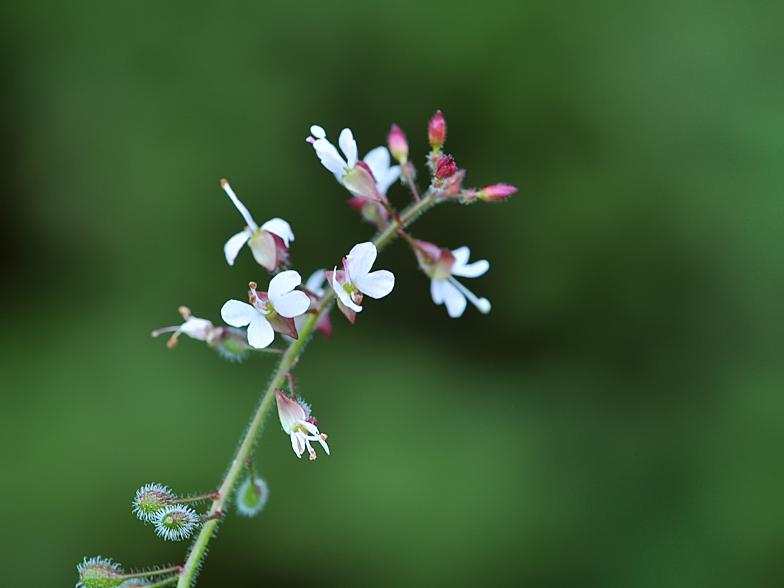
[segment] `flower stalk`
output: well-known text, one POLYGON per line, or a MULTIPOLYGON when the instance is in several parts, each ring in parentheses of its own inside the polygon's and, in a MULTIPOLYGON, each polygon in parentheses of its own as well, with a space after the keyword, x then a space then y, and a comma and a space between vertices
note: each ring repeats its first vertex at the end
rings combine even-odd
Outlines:
MULTIPOLYGON (((210 508, 206 518, 212 517, 203 524, 199 533, 194 542, 177 584, 177 588, 190 588, 210 540, 215 532, 226 502, 246 465, 262 425, 272 406, 275 396, 275 390, 281 387, 288 377, 316 323, 323 313, 328 310, 335 297, 335 291, 328 288, 319 301, 315 313, 308 314, 299 331, 299 337, 291 342, 285 351, 250 423, 238 450, 210 508)), ((380 250, 437 200, 428 192, 422 199, 413 203, 376 235, 372 242, 380 250)))

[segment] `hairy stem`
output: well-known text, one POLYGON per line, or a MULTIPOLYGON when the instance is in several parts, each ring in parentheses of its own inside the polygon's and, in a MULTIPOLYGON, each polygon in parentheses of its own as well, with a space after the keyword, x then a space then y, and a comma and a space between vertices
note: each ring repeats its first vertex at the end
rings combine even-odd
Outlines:
MULTIPOLYGON (((253 417, 228 471, 207 516, 220 516, 229 497, 250 455, 262 425, 274 402, 276 389, 281 387, 288 376, 304 344, 307 340, 320 316, 328 310, 335 294, 331 287, 320 300, 315 314, 309 314, 298 335, 298 339, 294 340, 285 351, 253 417)), ((190 588, 206 551, 207 544, 216 530, 219 520, 215 518, 205 522, 193 544, 177 584, 177 588, 190 588)), ((373 241, 374 245, 380 249, 390 242, 401 230, 410 224, 426 209, 437 201, 431 194, 426 194, 425 197, 409 206, 399 217, 377 234, 373 241)))

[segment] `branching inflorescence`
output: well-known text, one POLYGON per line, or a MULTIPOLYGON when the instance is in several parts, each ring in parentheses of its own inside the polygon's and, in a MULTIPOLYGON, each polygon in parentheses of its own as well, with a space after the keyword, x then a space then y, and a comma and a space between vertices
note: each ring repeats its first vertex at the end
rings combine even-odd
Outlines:
POLYGON ((452 250, 409 236, 407 226, 436 203, 450 201, 467 203, 507 199, 517 188, 498 183, 480 190, 463 188, 465 170, 458 168, 453 157, 442 152, 447 126, 440 111, 429 122, 428 137, 431 148, 426 161, 431 183, 421 196, 415 182, 415 170, 409 159, 408 141, 400 128, 393 124, 387 145, 370 150, 361 161, 352 132, 345 128, 338 137, 339 151, 327 138, 323 127, 312 125, 308 139, 321 162, 352 195, 347 203, 378 229, 373 240, 356 244, 340 263, 329 263, 332 269, 314 271, 303 286, 300 274, 292 268, 290 247, 295 238, 289 222, 275 217, 259 226, 225 179, 220 184, 244 219, 246 227, 227 241, 223 252, 230 266, 246 244, 258 264, 273 274, 266 291, 260 291, 257 282, 249 282, 246 302, 230 298, 221 309, 221 317, 228 326, 215 326, 211 321, 194 317, 186 306, 179 308, 184 324, 155 330, 152 334, 172 333, 167 345, 174 348, 181 333, 205 342, 229 360, 240 360, 254 352, 280 354, 280 361, 245 434, 228 471, 216 492, 197 496, 178 496, 169 488, 158 483, 142 485, 133 500, 133 511, 143 522, 153 524, 156 534, 166 540, 184 540, 199 530, 184 565, 127 573, 113 560, 95 557, 78 564, 79 588, 156 587, 177 583, 178 588, 190 588, 231 493, 235 492, 238 515, 255 516, 265 507, 269 492, 267 483, 255 474, 250 455, 264 419, 275 402, 283 431, 290 436, 293 451, 300 458, 306 451, 311 461, 317 459, 316 443, 327 456, 331 451, 308 405, 296 396, 291 369, 299 358, 304 342, 314 329, 331 338, 330 311, 334 304, 353 325, 366 297, 379 300, 393 292, 396 277, 386 269, 372 271, 379 250, 397 236, 409 243, 419 267, 429 279, 433 303, 444 304, 450 317, 461 317, 469 301, 482 313, 490 312, 490 301, 476 296, 456 278, 476 278, 490 269, 486 259, 469 263, 470 250, 464 246, 452 250), (398 180, 411 191, 413 201, 399 213, 389 202, 386 191, 398 180), (200 515, 193 505, 209 501, 207 511, 200 515), (399 164, 391 166, 390 152, 399 164))

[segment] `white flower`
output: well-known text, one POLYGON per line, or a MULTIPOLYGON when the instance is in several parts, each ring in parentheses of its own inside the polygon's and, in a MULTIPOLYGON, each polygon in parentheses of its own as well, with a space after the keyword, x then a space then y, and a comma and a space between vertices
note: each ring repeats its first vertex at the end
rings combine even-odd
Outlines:
MULTIPOLYGON (((334 174, 337 180, 343 184, 343 177, 356 166, 358 149, 351 130, 347 128, 341 132, 338 143, 345 157, 341 157, 336 148, 326 138, 326 133, 323 128, 317 125, 313 125, 310 130, 312 135, 309 139, 323 165, 334 174)), ((382 145, 367 153, 363 160, 370 170, 374 178, 377 190, 380 194, 385 195, 388 189, 400 176, 401 170, 400 166, 390 166, 391 161, 388 149, 382 145)))
POLYGON ((229 265, 233 265, 236 257, 243 245, 248 244, 257 262, 271 272, 275 270, 281 258, 287 259, 289 245, 294 239, 294 235, 289 224, 284 219, 274 218, 266 222, 260 227, 256 224, 246 207, 240 201, 226 180, 221 180, 222 186, 236 207, 242 215, 247 225, 243 231, 231 237, 224 246, 225 257, 229 265), (276 242, 275 235, 279 238, 280 242, 276 242))
POLYGON ((280 390, 276 389, 276 398, 279 416, 283 430, 290 435, 292 447, 296 455, 300 458, 307 448, 311 460, 315 460, 317 456, 315 451, 309 441, 317 441, 321 444, 328 456, 330 451, 326 441, 327 435, 319 432, 315 420, 310 415, 310 408, 306 405, 291 399, 280 390))
POLYGON ((181 306, 178 310, 185 321, 182 325, 162 328, 152 332, 152 336, 156 337, 163 333, 170 332, 174 332, 167 344, 170 348, 176 345, 178 336, 183 333, 194 339, 210 342, 218 330, 213 325, 210 320, 196 318, 191 315, 191 311, 186 306, 181 306))
POLYGON ((377 256, 376 246, 371 242, 366 242, 354 246, 347 257, 343 259, 344 272, 332 271, 331 284, 339 299, 342 304, 355 312, 360 312, 362 308, 361 303, 363 294, 375 299, 381 298, 389 294, 393 289, 395 280, 393 274, 386 270, 369 272, 377 256))
POLYGON ((478 298, 464 286, 453 277, 457 276, 471 278, 483 275, 489 268, 489 261, 483 260, 467 264, 470 254, 469 248, 464 246, 450 252, 446 250, 440 250, 441 254, 434 265, 427 268, 423 267, 431 278, 431 295, 435 305, 445 304, 450 317, 455 318, 460 317, 465 310, 467 303, 466 299, 470 300, 480 312, 487 314, 491 308, 490 302, 485 298, 478 298))
POLYGON ((226 323, 235 327, 248 326, 247 333, 248 342, 252 347, 260 349, 267 347, 274 340, 274 330, 282 331, 279 318, 290 319, 307 312, 310 302, 308 297, 303 291, 293 291, 301 282, 301 276, 294 270, 288 270, 275 275, 270 282, 268 293, 256 293, 256 283, 250 282, 250 304, 235 300, 228 300, 221 309, 221 316, 226 323))

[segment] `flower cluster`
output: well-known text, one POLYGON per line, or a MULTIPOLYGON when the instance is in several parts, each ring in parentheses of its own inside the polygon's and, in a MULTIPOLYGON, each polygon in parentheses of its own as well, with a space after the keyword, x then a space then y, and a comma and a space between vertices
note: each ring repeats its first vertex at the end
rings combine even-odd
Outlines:
POLYGON ((229 266, 234 266, 246 244, 254 261, 271 275, 266 291, 260 291, 256 281, 248 282, 247 302, 231 298, 219 310, 225 325, 215 325, 211 320, 195 317, 185 305, 179 308, 184 323, 152 331, 154 337, 170 332, 167 345, 174 348, 181 334, 205 343, 225 357, 236 361, 258 351, 279 355, 280 362, 221 485, 219 492, 194 496, 177 496, 168 486, 147 483, 136 492, 132 510, 143 522, 153 524, 156 534, 166 540, 183 540, 201 529, 185 565, 127 574, 114 561, 98 557, 84 560, 78 567, 80 588, 136 588, 147 585, 162 586, 175 581, 190 586, 215 525, 234 489, 238 514, 253 517, 263 509, 270 493, 266 482, 254 474, 251 453, 267 412, 275 402, 280 424, 298 458, 307 453, 311 461, 317 459, 316 443, 326 455, 331 455, 326 434, 322 433, 309 405, 297 396, 292 370, 300 358, 305 339, 316 329, 331 339, 333 331, 329 313, 336 306, 352 325, 364 309, 365 297, 378 300, 393 293, 397 277, 387 269, 373 269, 380 248, 397 236, 406 241, 413 251, 417 266, 430 281, 431 298, 436 305, 444 304, 450 318, 462 317, 469 301, 482 313, 490 312, 490 301, 475 295, 456 278, 479 278, 489 270, 488 260, 471 261, 468 246, 452 249, 412 237, 407 231, 410 224, 433 205, 444 202, 505 201, 517 189, 505 183, 479 189, 463 187, 466 170, 458 167, 455 157, 443 152, 448 127, 440 110, 429 121, 427 136, 431 148, 425 159, 430 178, 425 192, 420 194, 405 132, 393 124, 384 145, 369 150, 362 159, 352 131, 345 127, 339 134, 337 147, 329 141, 324 127, 313 125, 307 138, 321 163, 349 193, 348 204, 377 229, 375 239, 356 243, 344 257, 325 260, 324 268, 311 273, 305 284, 295 267, 292 249, 295 238, 291 224, 276 216, 259 225, 225 178, 220 185, 244 220, 244 227, 223 244, 223 254, 229 266), (412 200, 405 208, 397 209, 388 194, 397 181, 411 192, 412 200), (199 514, 193 505, 211 500, 209 509, 199 514))
MULTIPOLYGON (((376 147, 361 162, 357 158, 358 149, 351 130, 346 128, 340 134, 338 142, 343 155, 328 141, 323 127, 314 125, 308 138, 321 162, 353 195, 348 204, 361 211, 364 217, 383 229, 387 227, 391 215, 398 222, 399 217, 392 208, 386 195, 391 184, 400 178, 410 187, 417 202, 422 201, 413 182, 414 173, 409 158, 409 147, 405 134, 397 125, 393 125, 388 136, 388 147, 376 147), (390 152, 400 165, 390 167, 390 152)), ((452 251, 427 242, 410 238, 398 231, 411 244, 420 268, 431 280, 431 297, 436 305, 444 304, 450 317, 461 317, 469 300, 482 313, 490 312, 491 305, 487 299, 476 296, 454 277, 472 278, 482 276, 489 268, 489 262, 483 260, 468 264, 469 248, 461 247, 452 251)), ((426 161, 432 177, 428 193, 435 202, 451 200, 469 203, 479 200, 494 201, 506 199, 517 189, 507 184, 496 184, 479 190, 464 188, 462 184, 466 171, 458 168, 454 158, 441 152, 446 136, 446 121, 439 110, 428 124, 428 138, 431 149, 426 161)), ((338 306, 352 323, 360 310, 363 293, 375 298, 388 294, 394 284, 394 276, 378 272, 368 273, 376 254, 366 243, 356 246, 343 261, 344 269, 326 273, 338 297, 338 306)))

